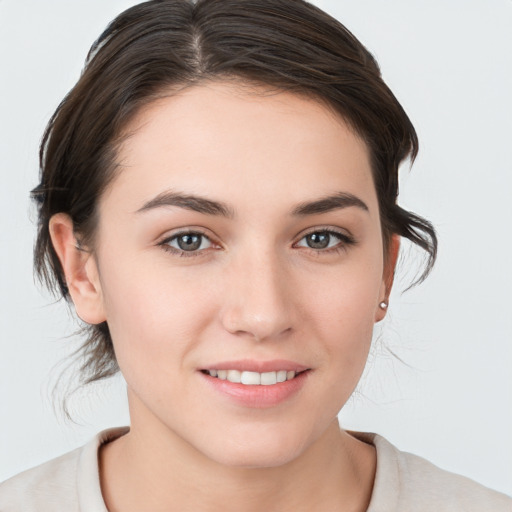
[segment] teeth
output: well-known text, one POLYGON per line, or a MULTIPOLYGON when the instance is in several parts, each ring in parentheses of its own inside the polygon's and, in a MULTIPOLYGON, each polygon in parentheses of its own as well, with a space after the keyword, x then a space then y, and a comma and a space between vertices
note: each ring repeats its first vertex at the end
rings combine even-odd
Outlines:
POLYGON ((280 371, 276 372, 277 374, 277 382, 282 382, 286 381, 287 376, 287 372, 283 370, 284 371, 280 371))
POLYGON ((227 373, 227 380, 234 383, 240 383, 241 381, 241 372, 237 370, 228 370, 227 373))
POLYGON ((261 374, 261 384, 264 385, 271 385, 276 384, 277 380, 277 377, 276 372, 267 372, 261 374))
POLYGON ((248 385, 260 385, 261 381, 261 374, 257 372, 255 372, 243 371, 241 377, 241 383, 248 385))
POLYGON ((288 371, 284 370, 260 373, 256 372, 234 370, 217 370, 213 369, 208 371, 209 375, 223 380, 227 380, 234 383, 240 383, 246 385, 272 385, 293 379, 296 375, 296 371, 288 371))

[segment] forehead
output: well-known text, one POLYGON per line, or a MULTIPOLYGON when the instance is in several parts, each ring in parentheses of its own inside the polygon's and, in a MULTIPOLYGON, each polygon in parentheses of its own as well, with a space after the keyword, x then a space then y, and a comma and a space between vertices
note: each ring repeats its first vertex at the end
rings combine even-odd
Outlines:
POLYGON ((229 199, 234 203, 238 198, 247 206, 247 198, 267 204, 305 201, 310 196, 322 196, 339 190, 365 196, 365 202, 373 202, 375 195, 367 146, 344 121, 340 116, 318 101, 287 92, 270 92, 262 88, 247 88, 225 83, 209 83, 188 88, 157 99, 141 110, 125 130, 125 139, 118 152, 119 173, 107 195, 121 196, 128 208, 136 208, 149 198, 167 189, 172 189, 229 199))

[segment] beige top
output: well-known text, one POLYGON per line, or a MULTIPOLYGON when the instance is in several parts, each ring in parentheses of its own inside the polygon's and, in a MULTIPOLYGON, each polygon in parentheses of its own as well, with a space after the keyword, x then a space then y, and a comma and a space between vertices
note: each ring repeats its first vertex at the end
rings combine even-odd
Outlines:
MULTIPOLYGON (((367 512, 512 512, 512 498, 482 486, 467 478, 442 470, 420 457, 400 451, 378 434, 351 433, 356 437, 375 446, 377 454, 377 471, 370 505, 367 512)), ((0 484, 0 512, 108 512, 101 494, 98 464, 98 449, 100 445, 112 440, 128 431, 127 427, 104 430, 86 445, 18 475, 0 484)))

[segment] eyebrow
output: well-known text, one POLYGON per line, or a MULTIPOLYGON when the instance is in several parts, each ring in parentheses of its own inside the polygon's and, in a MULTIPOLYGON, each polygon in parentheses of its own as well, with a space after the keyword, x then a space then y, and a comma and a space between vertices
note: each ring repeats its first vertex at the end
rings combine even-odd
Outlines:
POLYGON ((302 216, 326 213, 334 210, 347 208, 350 207, 355 207, 367 212, 369 211, 368 206, 358 197, 350 193, 342 192, 336 193, 313 201, 301 203, 295 207, 292 213, 295 216, 302 216))
POLYGON ((224 203, 208 199, 203 197, 171 191, 167 191, 158 195, 144 204, 136 213, 142 212, 165 206, 174 206, 208 215, 222 216, 228 218, 235 217, 234 210, 224 203))
MULTIPOLYGON (((233 208, 222 202, 195 195, 185 194, 175 191, 165 191, 147 202, 139 209, 134 213, 139 213, 162 207, 171 206, 176 206, 185 209, 208 215, 220 216, 228 218, 235 218, 235 213, 233 208)), ((299 203, 291 212, 293 216, 305 216, 326 213, 335 210, 352 207, 356 207, 364 211, 369 211, 368 207, 363 201, 353 194, 344 192, 339 192, 316 200, 299 203)))

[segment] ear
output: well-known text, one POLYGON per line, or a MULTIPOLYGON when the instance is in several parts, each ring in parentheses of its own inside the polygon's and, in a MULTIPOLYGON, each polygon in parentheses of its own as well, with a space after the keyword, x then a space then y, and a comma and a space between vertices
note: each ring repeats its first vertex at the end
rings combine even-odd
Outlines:
POLYGON ((68 288, 78 316, 85 322, 91 324, 98 324, 106 320, 97 264, 94 255, 85 249, 80 247, 74 233, 73 222, 70 216, 61 212, 50 217, 49 230, 53 246, 62 266, 68 288))
POLYGON ((400 238, 398 234, 393 234, 390 241, 387 254, 385 258, 382 282, 379 294, 379 302, 377 306, 375 317, 375 322, 381 321, 385 317, 387 310, 387 306, 383 308, 379 305, 384 302, 387 305, 389 304, 389 298, 394 280, 395 271, 399 253, 400 245, 400 238))

